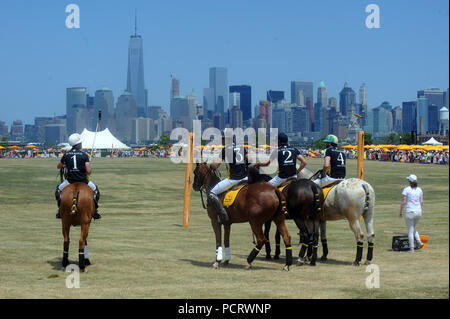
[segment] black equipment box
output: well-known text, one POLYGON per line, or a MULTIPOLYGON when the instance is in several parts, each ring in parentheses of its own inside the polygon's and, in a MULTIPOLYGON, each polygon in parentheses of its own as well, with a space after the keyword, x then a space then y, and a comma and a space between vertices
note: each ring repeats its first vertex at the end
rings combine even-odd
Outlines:
MULTIPOLYGON (((403 235, 399 236, 394 236, 392 240, 392 250, 397 251, 406 251, 410 249, 409 244, 409 240, 407 235, 403 235)), ((416 242, 415 245, 414 249, 418 249, 417 244, 416 242)))

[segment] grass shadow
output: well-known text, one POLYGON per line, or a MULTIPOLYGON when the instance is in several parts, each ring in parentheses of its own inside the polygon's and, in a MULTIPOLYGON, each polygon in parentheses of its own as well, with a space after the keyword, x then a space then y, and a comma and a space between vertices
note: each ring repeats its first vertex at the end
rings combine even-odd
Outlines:
MULTIPOLYGON (((213 269, 212 267, 214 263, 210 262, 205 262, 189 259, 179 259, 180 261, 187 262, 191 263, 194 266, 213 269)), ((243 264, 236 264, 230 263, 226 264, 222 263, 219 266, 219 268, 228 269, 240 269, 244 270, 245 265, 243 264)), ((262 267, 258 265, 256 266, 252 265, 252 270, 271 270, 271 268, 263 267, 262 267)))

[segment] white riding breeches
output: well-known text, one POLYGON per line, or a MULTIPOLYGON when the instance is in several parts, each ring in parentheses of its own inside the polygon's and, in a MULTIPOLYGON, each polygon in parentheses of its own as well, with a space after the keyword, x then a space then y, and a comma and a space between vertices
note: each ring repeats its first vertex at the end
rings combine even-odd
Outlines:
MULTIPOLYGON (((70 184, 68 181, 69 180, 64 180, 58 187, 58 188, 61 193, 63 189, 70 184)), ((89 181, 89 183, 87 184, 93 191, 95 195, 96 188, 95 184, 93 182, 89 181)))
POLYGON ((405 215, 405 220, 408 231, 408 235, 409 243, 410 250, 414 250, 415 245, 414 241, 417 241, 417 243, 422 244, 419 234, 417 231, 416 226, 422 216, 422 212, 420 211, 407 211, 405 215))
POLYGON ((289 179, 292 178, 297 178, 297 175, 294 175, 288 178, 280 178, 278 175, 274 177, 267 183, 269 183, 274 186, 277 187, 281 185, 289 179))
POLYGON ((322 187, 326 186, 326 185, 336 181, 343 180, 345 179, 343 178, 333 178, 327 175, 323 178, 321 178, 314 180, 314 184, 315 182, 318 186, 322 187))
POLYGON ((238 180, 225 179, 221 181, 217 184, 213 188, 210 192, 216 195, 218 195, 230 189, 234 186, 243 181, 247 181, 249 177, 245 177, 245 178, 238 180))

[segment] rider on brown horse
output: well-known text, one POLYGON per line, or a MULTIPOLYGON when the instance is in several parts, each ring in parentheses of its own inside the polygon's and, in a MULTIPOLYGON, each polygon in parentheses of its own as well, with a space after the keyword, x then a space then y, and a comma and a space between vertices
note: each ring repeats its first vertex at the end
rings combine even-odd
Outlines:
MULTIPOLYGON (((221 155, 222 161, 226 161, 228 175, 227 178, 221 181, 211 189, 208 195, 208 199, 213 206, 217 213, 220 224, 225 224, 229 222, 229 217, 221 201, 218 196, 222 193, 230 189, 241 182, 248 180, 248 174, 247 170, 248 164, 248 155, 244 145, 236 145, 233 141, 233 143, 224 147, 221 155)), ((221 162, 212 163, 211 167, 214 171, 220 166, 221 162)))
POLYGON ((269 165, 271 161, 274 161, 278 155, 278 163, 279 167, 277 175, 268 182, 277 188, 279 186, 291 178, 297 178, 297 174, 307 165, 306 159, 302 156, 297 148, 292 147, 288 145, 288 136, 284 133, 280 133, 278 136, 278 151, 272 153, 268 161, 264 163, 256 164, 255 167, 264 167, 269 165), (298 159, 301 163, 301 167, 297 170, 296 167, 296 163, 298 159))
POLYGON ((69 138, 69 143, 72 147, 71 151, 66 152, 57 166, 57 169, 65 168, 67 172, 67 179, 57 186, 55 193, 55 197, 58 204, 58 211, 55 218, 61 218, 59 210, 61 199, 61 192, 66 186, 73 183, 80 182, 87 184, 93 190, 94 194, 95 212, 93 216, 94 219, 100 219, 101 217, 97 210, 100 193, 96 185, 92 182, 88 180, 88 177, 91 173, 91 168, 88 155, 81 150, 82 144, 82 139, 80 134, 74 133, 69 138))

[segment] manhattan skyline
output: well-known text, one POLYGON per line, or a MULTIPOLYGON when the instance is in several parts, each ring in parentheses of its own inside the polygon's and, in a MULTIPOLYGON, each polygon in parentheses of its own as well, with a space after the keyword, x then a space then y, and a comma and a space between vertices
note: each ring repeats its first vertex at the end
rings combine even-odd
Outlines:
MULTIPOLYGON (((366 83, 368 107, 374 108, 386 100, 395 106, 416 98, 417 91, 428 87, 448 88, 448 1, 442 1, 395 1, 376 1, 380 8, 381 29, 368 29, 365 25, 366 13, 365 8, 371 1, 302 3, 295 1, 244 3, 234 0, 222 3, 214 3, 198 0, 191 3, 173 1, 169 4, 152 4, 142 1, 131 1, 124 3, 74 1, 80 8, 80 29, 67 29, 64 23, 68 13, 64 12, 67 4, 56 1, 33 3, 22 1, 2 1, 0 13, 0 39, 4 45, 0 51, 0 61, 4 76, 0 80, 0 119, 10 125, 13 120, 19 119, 31 124, 36 116, 65 115, 66 87, 87 87, 91 96, 100 87, 109 86, 117 98, 126 88, 128 49, 128 39, 134 34, 135 8, 138 16, 138 33, 143 37, 145 86, 148 91, 148 105, 160 105, 169 113, 169 95, 172 75, 180 80, 180 95, 186 95, 194 90, 200 98, 209 84, 208 70, 212 67, 226 67, 228 72, 228 85, 252 85, 252 107, 265 98, 268 90, 284 91, 289 97, 291 81, 313 82, 314 89, 324 80, 328 96, 337 98, 345 82, 357 92, 362 83, 366 83)), ((314 103, 318 99, 314 91, 314 103)))

